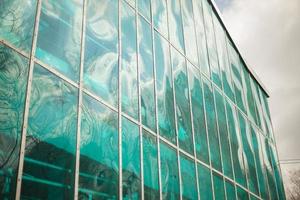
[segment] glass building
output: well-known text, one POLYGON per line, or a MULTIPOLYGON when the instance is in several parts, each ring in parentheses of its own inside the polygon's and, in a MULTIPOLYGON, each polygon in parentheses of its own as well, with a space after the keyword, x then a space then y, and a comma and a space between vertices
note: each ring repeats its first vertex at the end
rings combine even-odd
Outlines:
POLYGON ((228 199, 285 199, 284 191, 267 100, 268 94, 246 65, 226 29, 213 2, 209 0, 1 0, 0 6, 0 199, 155 199, 228 199))

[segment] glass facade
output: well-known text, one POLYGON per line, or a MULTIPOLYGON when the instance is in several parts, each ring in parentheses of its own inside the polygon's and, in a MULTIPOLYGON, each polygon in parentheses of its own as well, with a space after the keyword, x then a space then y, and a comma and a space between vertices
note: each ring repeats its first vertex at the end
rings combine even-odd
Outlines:
POLYGON ((285 196, 267 99, 268 95, 249 71, 222 23, 211 0, 71 0, 67 1, 45 0, 3 0, 0 6, 0 199, 203 199, 285 199, 285 196))

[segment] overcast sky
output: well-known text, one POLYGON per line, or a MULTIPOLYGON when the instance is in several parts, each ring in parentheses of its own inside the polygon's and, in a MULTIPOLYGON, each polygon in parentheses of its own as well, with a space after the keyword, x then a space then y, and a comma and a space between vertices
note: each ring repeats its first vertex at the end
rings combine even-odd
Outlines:
MULTIPOLYGON (((275 135, 280 159, 300 159, 300 0, 215 0, 222 13, 222 16, 233 39, 237 45, 243 57, 250 66, 256 73, 269 91, 270 95, 269 101, 275 135)), ((296 165, 282 165, 283 175, 290 168, 300 167, 300 164, 296 165)))

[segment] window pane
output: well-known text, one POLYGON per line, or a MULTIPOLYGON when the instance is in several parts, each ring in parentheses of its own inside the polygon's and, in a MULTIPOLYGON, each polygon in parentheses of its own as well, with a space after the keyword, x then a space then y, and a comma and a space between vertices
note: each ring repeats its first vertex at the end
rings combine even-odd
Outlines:
POLYGON ((141 14, 149 21, 151 21, 151 10, 150 6, 151 0, 138 0, 138 9, 141 14))
POLYGON ((161 135, 169 140, 174 143, 176 142, 175 121, 174 108, 174 104, 172 80, 171 68, 169 46, 168 44, 156 31, 154 36, 155 48, 155 58, 156 78, 157 98, 157 102, 159 133, 161 135))
POLYGON ((206 116, 207 124, 207 133, 209 138, 210 152, 211 159, 212 165, 213 167, 221 172, 222 172, 222 169, 220 151, 219 139, 216 121, 216 116, 213 93, 213 89, 211 83, 205 78, 203 78, 204 95, 205 101, 206 116))
POLYGON ((137 45, 136 22, 135 11, 126 3, 122 1, 122 5, 121 9, 122 15, 121 19, 122 39, 122 70, 121 74, 122 86, 122 110, 132 117, 138 119, 138 105, 137 82, 137 45))
POLYGON ((140 178, 141 180, 140 171, 140 147, 139 130, 138 126, 124 117, 122 119, 122 172, 123 184, 122 182, 123 190, 123 199, 140 199, 141 191, 140 178))
POLYGON ((72 80, 77 82, 79 77, 80 54, 80 50, 82 15, 82 8, 83 6, 82 1, 78 0, 62 1, 58 1, 51 0, 47 1, 42 1, 42 10, 40 18, 36 52, 36 57, 57 70, 65 75, 72 80))
POLYGON ((153 19, 153 24, 156 29, 167 38, 168 38, 168 32, 167 15, 167 1, 165 0, 153 0, 151 5, 152 9, 153 19))
POLYGON ((153 66, 152 42, 152 37, 151 26, 141 17, 139 17, 138 25, 139 35, 139 65, 140 79, 141 101, 141 107, 142 123, 154 131, 156 130, 155 117, 155 108, 154 89, 153 66))
POLYGON ((0 61, 1 65, 0 76, 0 139, 0 167, 1 165, 0 174, 0 196, 4 199, 14 199, 14 195, 15 191, 18 165, 19 158, 20 142, 23 120, 23 114, 25 101, 28 70, 28 60, 17 53, 6 47, 1 44, 0 47, 0 61))
POLYGON ((220 200, 226 199, 225 198, 224 181, 222 176, 214 172, 213 173, 213 177, 214 189, 215 199, 220 200))
POLYGON ((144 199, 153 199, 151 200, 159 199, 159 192, 158 173, 158 157, 157 159, 158 154, 157 147, 157 143, 156 138, 149 134, 147 131, 143 130, 143 158, 144 188, 144 199))
POLYGON ((2 0, 0 8, 0 38, 10 43, 16 47, 29 53, 31 49, 32 42, 33 30, 37 4, 36 0, 2 0))
POLYGON ((176 111, 177 117, 179 146, 186 151, 193 154, 193 143, 191 126, 191 122, 189 102, 188 80, 186 68, 186 62, 183 56, 178 52, 173 47, 171 52, 172 62, 172 66, 174 78, 175 95, 176 101, 176 111))
POLYGON ((234 184, 230 182, 225 179, 225 183, 226 195, 228 200, 235 200, 236 198, 236 190, 234 185, 232 185, 234 184))
POLYGON ((199 163, 197 164, 198 174, 199 189, 200 195, 200 199, 203 200, 211 200, 213 199, 213 195, 211 179, 211 173, 210 169, 199 163))
POLYGON ((73 187, 74 181, 75 157, 76 145, 77 109, 77 104, 78 94, 77 89, 57 77, 39 65, 35 65, 33 76, 28 127, 26 139, 26 146, 23 177, 21 198, 34 199, 69 199, 73 198, 74 191, 73 187))
POLYGON ((237 186, 237 194, 238 200, 249 200, 249 194, 243 189, 237 186))
POLYGON ((118 0, 89 0, 87 3, 85 46, 84 66, 83 83, 84 87, 100 97, 107 102, 115 106, 117 105, 118 87, 118 15, 116 11, 118 8, 118 0))
POLYGON ((176 150, 170 147, 166 144, 162 142, 161 141, 160 146, 161 174, 162 194, 162 199, 180 199, 179 188, 178 165, 176 150))
POLYGON ((253 121, 254 122, 258 121, 257 120, 255 109, 254 101, 252 92, 251 88, 250 77, 251 79, 249 72, 244 68, 243 67, 243 71, 245 79, 245 83, 244 88, 247 99, 248 107, 248 111, 247 111, 249 119, 253 121))
POLYGON ((182 185, 182 199, 184 200, 191 199, 189 200, 196 199, 194 200, 198 199, 197 188, 196 182, 195 165, 194 161, 193 161, 184 155, 182 154, 180 154, 180 169, 182 185))
POLYGON ((116 199, 118 196, 118 146, 118 115, 114 112, 90 97, 84 94, 83 99, 83 103, 81 120, 80 149, 80 159, 79 194, 80 198, 86 198, 90 197, 97 198, 107 198, 116 199))
POLYGON ((191 64, 189 68, 188 66, 189 82, 189 87, 191 95, 192 110, 193 116, 195 144, 197 158, 206 163, 209 164, 208 144, 207 141, 205 114, 204 111, 203 99, 202 82, 201 80, 199 71, 194 68, 191 64))

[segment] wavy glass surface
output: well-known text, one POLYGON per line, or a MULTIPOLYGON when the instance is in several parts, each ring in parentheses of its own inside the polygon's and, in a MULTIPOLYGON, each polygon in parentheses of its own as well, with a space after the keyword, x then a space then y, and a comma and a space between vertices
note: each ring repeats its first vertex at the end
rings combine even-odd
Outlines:
POLYGON ((206 163, 206 164, 210 164, 209 163, 208 142, 207 141, 206 125, 203 99, 202 82, 200 76, 200 72, 192 66, 190 64, 190 67, 188 67, 188 72, 189 86, 191 98, 194 130, 195 143, 196 153, 197 158, 206 163))
POLYGON ((82 25, 82 10, 83 4, 81 0, 59 1, 50 0, 42 2, 42 9, 40 18, 36 52, 36 57, 45 63, 49 65, 77 83, 79 76, 80 54, 81 33, 82 25))
POLYGON ((171 48, 171 59, 174 79, 175 95, 177 122, 177 131, 179 142, 179 146, 186 151, 192 154, 193 152, 193 145, 191 121, 189 101, 189 92, 188 83, 187 70, 186 61, 182 55, 177 51, 173 48, 171 48))
POLYGON ((154 200, 159 198, 159 188, 158 169, 158 157, 157 142, 156 138, 148 133, 147 131, 143 130, 143 162, 144 188, 144 199, 154 200))
POLYGON ((151 4, 153 19, 153 24, 156 29, 167 38, 168 38, 168 29, 167 12, 167 1, 165 0, 152 0, 151 4))
POLYGON ((245 95, 247 99, 247 104, 248 106, 247 111, 249 119, 256 123, 257 119, 255 108, 254 100, 251 87, 251 83, 250 81, 251 77, 249 73, 248 73, 244 67, 243 66, 242 70, 244 74, 245 79, 245 83, 244 88, 246 88, 245 95))
POLYGON ((92 98, 84 94, 81 120, 80 143, 79 191, 79 195, 82 199, 90 197, 94 199, 108 198, 113 199, 117 199, 118 195, 118 175, 119 171, 118 162, 119 157, 118 154, 118 114, 106 107, 92 98))
POLYGON ((16 47, 28 53, 31 51, 32 40, 34 23, 36 11, 37 1, 35 0, 2 0, 0 6, 0 38, 10 43, 16 47))
POLYGON ((263 118, 262 120, 263 115, 262 117, 262 112, 260 100, 258 89, 258 87, 256 83, 253 79, 250 79, 251 90, 253 95, 253 101, 254 105, 257 118, 256 122, 255 122, 258 127, 261 128, 262 128, 263 122, 262 124, 263 118))
POLYGON ((230 199, 231 200, 236 200, 236 190, 234 185, 232 185, 234 184, 225 179, 225 184, 226 196, 228 200, 230 199))
POLYGON ((28 73, 28 60, 19 54, 1 44, 0 47, 0 98, 0 166, 0 198, 7 199, 13 199, 17 180, 17 170, 19 159, 19 155, 21 135, 23 120, 23 113, 25 102, 26 89, 28 73))
POLYGON ((156 32, 154 33, 155 55, 156 81, 157 109, 158 114, 158 118, 159 134, 171 141, 172 143, 176 143, 176 130, 175 125, 174 104, 173 87, 172 82, 172 78, 170 58, 170 52, 168 43, 156 32))
POLYGON ((138 32, 139 41, 138 39, 139 57, 138 63, 139 65, 140 81, 141 103, 141 110, 142 124, 148 127, 154 131, 156 131, 155 114, 154 116, 155 110, 154 84, 153 62, 152 41, 152 32, 150 24, 148 24, 142 17, 138 17, 138 32))
POLYGON ((149 21, 151 21, 151 0, 140 0, 136 3, 138 3, 138 11, 149 21))
POLYGON ((181 182, 182 188, 181 186, 182 192, 182 199, 185 200, 194 200, 198 199, 197 187, 196 182, 196 176, 195 165, 194 161, 182 154, 180 154, 180 164, 181 182))
POLYGON ((122 117, 122 175, 123 199, 140 199, 141 193, 140 181, 141 177, 140 172, 141 168, 140 163, 140 137, 138 125, 135 124, 124 117, 122 117))
POLYGON ((118 8, 118 0, 89 0, 87 3, 86 28, 84 56, 83 79, 83 86, 90 91, 112 105, 116 106, 118 101, 118 43, 118 14, 116 11, 118 8))
POLYGON ((215 172, 212 173, 213 177, 213 182, 215 198, 217 200, 224 200, 226 199, 225 195, 224 182, 223 177, 215 172))
POLYGON ((34 199, 68 199, 73 198, 74 193, 73 188, 75 168, 76 135, 77 113, 77 99, 78 93, 77 89, 72 86, 45 69, 38 65, 35 65, 33 76, 29 114, 29 119, 26 140, 26 147, 23 173, 22 180, 22 185, 21 198, 34 199))
POLYGON ((208 200, 212 200, 213 198, 212 184, 211 179, 211 173, 210 169, 203 165, 199 163, 197 163, 198 176, 199 188, 200 195, 200 199, 208 200))

